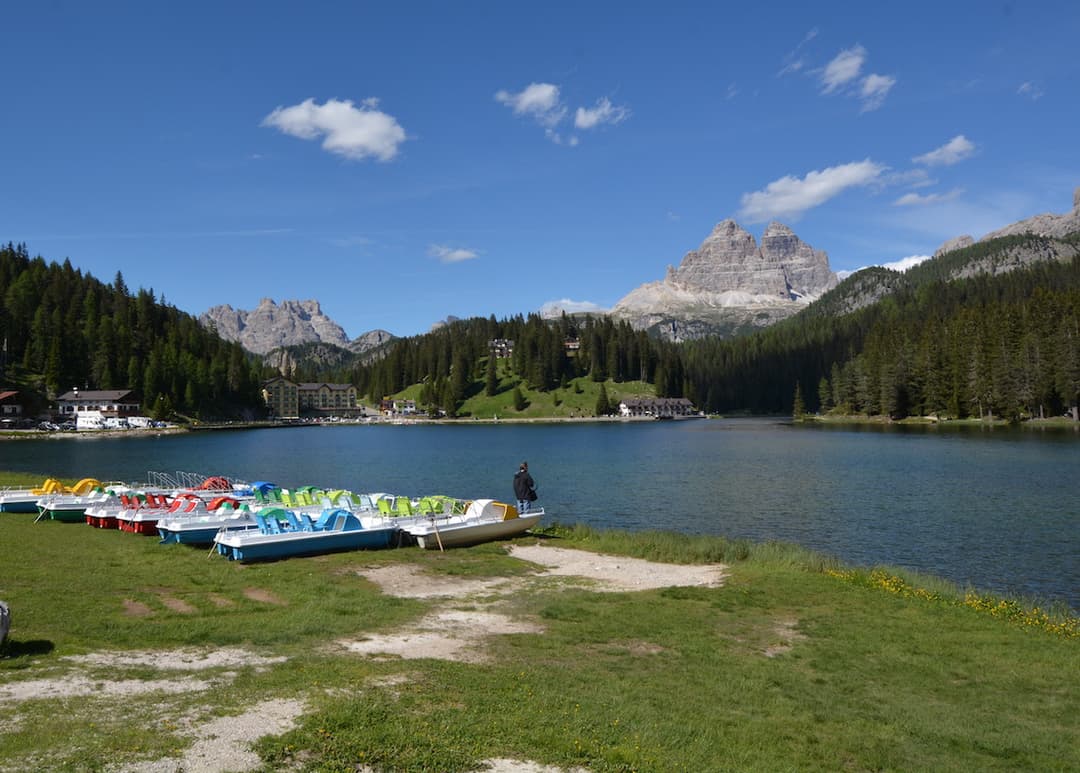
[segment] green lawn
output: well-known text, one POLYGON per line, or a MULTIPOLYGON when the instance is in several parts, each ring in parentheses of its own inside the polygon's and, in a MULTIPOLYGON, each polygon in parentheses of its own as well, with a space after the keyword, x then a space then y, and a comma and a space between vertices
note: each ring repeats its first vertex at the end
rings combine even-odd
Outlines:
POLYGON ((177 677, 151 665, 88 669, 64 658, 86 652, 241 647, 255 657, 284 657, 284 662, 214 669, 198 676, 228 686, 212 691, 0 701, 0 770, 89 770, 180 754, 193 741, 184 724, 237 713, 270 698, 301 698, 308 707, 294 730, 258 742, 265 769, 354 771, 361 762, 379 770, 468 771, 485 758, 504 757, 599 771, 1080 770, 1080 646, 1075 619, 1041 619, 1028 609, 1003 617, 989 604, 967 603, 943 584, 921 592, 913 579, 846 569, 796 547, 650 533, 634 535, 555 526, 541 538, 548 544, 681 563, 723 561, 731 572, 722 588, 684 587, 611 594, 533 578, 531 568, 493 544, 441 553, 407 549, 353 553, 243 566, 186 546, 159 546, 154 539, 0 513, 0 597, 12 605, 14 623, 6 659, 0 659, 0 690, 40 679, 153 680, 177 677), (359 656, 334 644, 398 630, 446 606, 489 609, 491 599, 437 600, 389 596, 357 573, 358 568, 401 564, 444 578, 517 577, 525 585, 496 603, 503 615, 534 623, 542 632, 493 636, 483 645, 488 660, 473 663, 359 656))

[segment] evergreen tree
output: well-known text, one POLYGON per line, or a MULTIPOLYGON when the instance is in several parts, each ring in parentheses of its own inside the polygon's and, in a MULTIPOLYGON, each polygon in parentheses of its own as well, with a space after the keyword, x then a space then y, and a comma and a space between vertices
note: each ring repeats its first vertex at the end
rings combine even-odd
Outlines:
POLYGON ((605 416, 611 413, 611 407, 607 393, 605 384, 601 383, 600 390, 595 409, 596 416, 605 416))
POLYGON ((802 394, 800 382, 796 382, 793 400, 793 405, 792 414, 794 419, 798 421, 803 419, 805 415, 805 406, 802 394))
POLYGON ((497 394, 498 384, 496 365, 496 358, 492 352, 488 358, 485 381, 485 394, 490 397, 497 394))

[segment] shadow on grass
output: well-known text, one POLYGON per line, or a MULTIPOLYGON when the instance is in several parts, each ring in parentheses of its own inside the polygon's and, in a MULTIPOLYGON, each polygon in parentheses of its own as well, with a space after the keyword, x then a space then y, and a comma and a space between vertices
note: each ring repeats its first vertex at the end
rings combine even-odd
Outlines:
POLYGON ((55 648, 54 642, 47 640, 35 640, 21 641, 9 639, 0 648, 0 658, 14 658, 26 656, 36 656, 50 654, 55 648))

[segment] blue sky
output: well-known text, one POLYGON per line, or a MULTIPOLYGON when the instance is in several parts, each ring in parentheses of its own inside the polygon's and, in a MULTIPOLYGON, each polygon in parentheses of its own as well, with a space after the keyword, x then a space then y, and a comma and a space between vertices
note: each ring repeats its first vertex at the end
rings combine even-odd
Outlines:
POLYGON ((444 317, 526 313, 565 300, 607 308, 643 282, 660 279, 721 220, 733 216, 759 238, 768 220, 784 221, 842 271, 929 253, 946 239, 966 232, 976 236, 1035 213, 1068 211, 1080 179, 1080 6, 1073 2, 797 3, 768 5, 705 3, 128 3, 36 2, 0 4, 4 65, 0 70, 0 238, 111 281, 119 269, 130 287, 151 288, 168 302, 195 315, 218 303, 251 310, 262 299, 313 299, 352 336, 380 327, 399 335, 419 334, 444 317))

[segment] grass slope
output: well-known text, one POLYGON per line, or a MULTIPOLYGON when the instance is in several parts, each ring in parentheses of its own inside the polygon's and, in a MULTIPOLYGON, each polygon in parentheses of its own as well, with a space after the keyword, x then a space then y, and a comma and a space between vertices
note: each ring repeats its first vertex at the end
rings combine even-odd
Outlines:
MULTIPOLYGON (((555 526, 544 538, 557 545, 683 563, 723 561, 732 567, 724 587, 605 593, 547 583, 530 584, 504 602, 512 614, 541 623, 544 633, 493 636, 485 663, 366 658, 345 653, 332 642, 399 629, 447 602, 386 596, 356 569, 407 562, 437 576, 505 577, 530 571, 496 543, 441 554, 408 549, 344 554, 243 566, 181 546, 158 546, 155 540, 72 524, 34 523, 32 516, 0 514, 0 544, 5 545, 0 592, 15 614, 7 656, 0 660, 0 689, 45 676, 64 678, 73 668, 64 656, 93 651, 241 646, 258 656, 285 656, 288 661, 268 667, 232 667, 229 688, 197 693, 0 702, 0 770, 93 770, 178 754, 189 743, 180 719, 231 715, 268 698, 302 697, 308 706, 296 729, 257 743, 266 769, 353 771, 363 763, 376 770, 473 771, 485 758, 506 757, 598 771, 955 770, 1074 770, 1080 768, 1080 676, 1076 633, 1022 625, 934 593, 906 593, 797 547, 655 533, 631 534, 555 526)), ((161 679, 164 672, 146 667, 99 672, 98 679, 161 679)), ((226 680, 222 669, 198 677, 226 680)))

